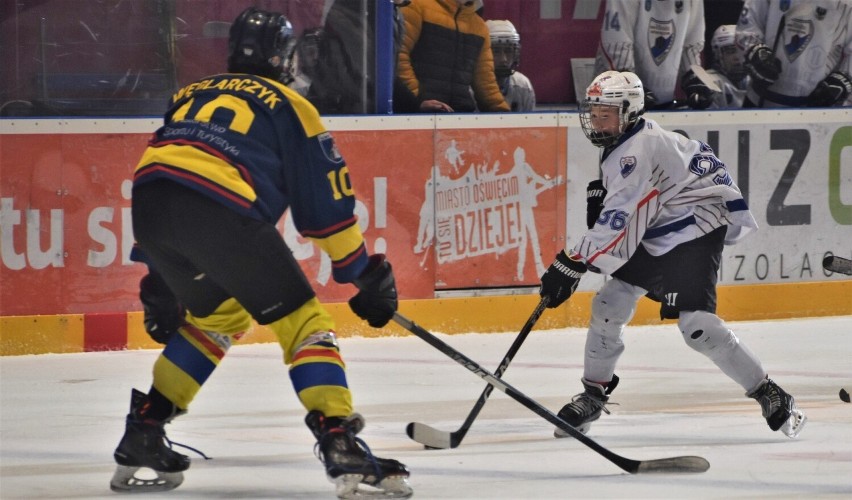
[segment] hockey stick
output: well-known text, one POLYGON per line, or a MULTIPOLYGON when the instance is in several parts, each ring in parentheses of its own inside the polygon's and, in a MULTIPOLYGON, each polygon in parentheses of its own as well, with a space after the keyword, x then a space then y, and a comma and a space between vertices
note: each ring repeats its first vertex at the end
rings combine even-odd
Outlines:
POLYGON ((682 456, 651 460, 634 460, 623 457, 602 446, 573 427, 541 405, 485 369, 462 353, 447 344, 423 328, 403 316, 399 312, 395 312, 394 321, 407 330, 426 342, 535 413, 572 436, 625 471, 632 474, 643 473, 698 473, 707 471, 710 465, 705 458, 695 456, 682 456))
POLYGON ((828 256, 823 259, 822 263, 823 269, 830 271, 848 275, 852 275, 852 260, 836 256, 828 256))
MULTIPOLYGON (((783 31, 786 27, 786 15, 782 15, 781 19, 780 19, 778 28, 772 50, 773 57, 777 53, 778 45, 780 39, 783 31)), ((763 108, 765 99, 764 94, 766 90, 765 88, 764 91, 760 93, 760 96, 758 104, 758 108, 763 108)))
MULTIPOLYGON (((427 448, 437 449, 456 448, 461 442, 484 406, 495 387, 489 383, 481 394, 459 429, 453 432, 445 432, 434 428, 428 425, 417 422, 410 422, 406 428, 406 432, 410 438, 422 444, 427 448)), ((543 312, 549 301, 549 297, 543 297, 533 312, 495 371, 494 376, 499 378, 503 374, 543 312)))

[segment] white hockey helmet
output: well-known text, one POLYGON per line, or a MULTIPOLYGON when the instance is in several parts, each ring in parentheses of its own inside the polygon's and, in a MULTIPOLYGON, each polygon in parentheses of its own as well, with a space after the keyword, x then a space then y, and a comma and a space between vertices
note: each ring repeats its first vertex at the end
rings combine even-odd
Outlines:
POLYGON ((520 49, 521 47, 519 34, 512 23, 507 20, 487 20, 486 24, 489 30, 492 50, 494 54, 495 73, 497 77, 505 77, 514 73, 519 65, 520 59, 520 49), (507 51, 508 57, 502 58, 497 56, 498 52, 507 51))
POLYGON ((719 70, 735 82, 739 81, 745 76, 746 72, 744 65, 744 58, 742 49, 735 43, 736 31, 736 25, 721 25, 715 30, 710 43, 713 56, 713 66, 719 70))
POLYGON ((580 105, 580 119, 582 128, 586 136, 595 146, 605 147, 615 144, 624 132, 637 122, 639 118, 644 112, 644 91, 642 82, 637 75, 631 72, 606 71, 597 76, 587 88, 584 101, 580 105), (619 120, 619 129, 614 132, 596 130, 592 124, 592 109, 596 106, 611 106, 617 110, 619 120))

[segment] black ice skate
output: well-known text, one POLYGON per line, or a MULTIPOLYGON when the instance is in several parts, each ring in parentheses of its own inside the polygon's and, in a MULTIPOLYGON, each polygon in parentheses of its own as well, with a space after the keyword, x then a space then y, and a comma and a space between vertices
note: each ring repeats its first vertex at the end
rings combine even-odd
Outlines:
POLYGON ((772 431, 780 431, 790 438, 796 438, 803 428, 807 420, 806 416, 797 406, 793 397, 780 388, 776 383, 767 377, 758 387, 746 395, 756 400, 760 403, 763 415, 772 431))
POLYGON ((335 484, 338 498, 345 499, 362 497, 409 498, 413 492, 407 480, 409 472, 406 466, 395 460, 380 458, 373 455, 364 441, 354 436, 364 427, 364 419, 357 413, 347 418, 332 417, 326 418, 320 411, 310 411, 306 418, 306 423, 313 433, 317 440, 315 452, 325 466, 328 479, 335 484), (359 488, 365 485, 370 488, 359 488))
POLYGON ((183 471, 190 467, 190 458, 171 450, 171 443, 165 435, 164 426, 168 421, 162 422, 146 419, 140 414, 147 401, 149 396, 133 388, 130 411, 126 419, 126 430, 113 456, 118 466, 110 484, 112 490, 118 492, 152 492, 167 491, 178 487, 183 481, 183 471), (139 478, 135 474, 142 467, 152 469, 156 474, 156 478, 149 479, 139 478))
MULTIPOLYGON (((585 391, 574 396, 571 403, 566 404, 557 415, 566 422, 584 434, 589 430, 591 423, 599 418, 602 412, 610 413, 605 405, 608 401, 609 395, 617 386, 619 378, 614 374, 612 380, 606 388, 599 384, 581 378, 585 391)), ((553 435, 558 438, 569 437, 570 435, 561 429, 556 427, 553 435)))

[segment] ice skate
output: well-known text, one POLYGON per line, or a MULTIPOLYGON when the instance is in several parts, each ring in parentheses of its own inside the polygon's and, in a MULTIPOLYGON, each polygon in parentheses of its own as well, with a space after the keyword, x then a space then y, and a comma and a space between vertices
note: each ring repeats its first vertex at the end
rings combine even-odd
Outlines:
POLYGON ((766 378, 758 387, 746 395, 758 401, 761 406, 763 415, 772 431, 780 431, 790 438, 796 438, 807 422, 807 417, 797 406, 793 397, 780 388, 772 379, 766 378))
POLYGON ((355 436, 364 426, 364 419, 357 413, 347 418, 332 417, 326 418, 320 411, 311 411, 306 418, 306 423, 317 439, 315 452, 325 466, 328 479, 335 484, 338 498, 345 499, 368 497, 391 498, 409 498, 413 492, 408 482, 409 471, 406 466, 395 460, 380 458, 373 455, 365 442, 355 436))
MULTIPOLYGON (((591 423, 598 419, 602 413, 611 414, 605 406, 609 399, 609 395, 617 386, 619 378, 614 374, 612 380, 606 388, 599 384, 581 378, 585 391, 574 396, 571 403, 566 404, 559 412, 558 416, 584 434, 589 430, 591 423)), ((568 433, 557 427, 554 432, 554 436, 558 438, 569 437, 568 433)))
POLYGON ((165 435, 164 426, 165 422, 146 420, 140 413, 148 399, 147 395, 134 389, 132 393, 130 412, 127 416, 125 433, 114 453, 114 459, 118 465, 110 484, 112 490, 118 492, 154 492, 167 491, 178 487, 183 481, 183 471, 190 467, 190 458, 171 450, 171 443, 165 435), (147 478, 136 476, 140 468, 152 469, 157 478, 147 478))

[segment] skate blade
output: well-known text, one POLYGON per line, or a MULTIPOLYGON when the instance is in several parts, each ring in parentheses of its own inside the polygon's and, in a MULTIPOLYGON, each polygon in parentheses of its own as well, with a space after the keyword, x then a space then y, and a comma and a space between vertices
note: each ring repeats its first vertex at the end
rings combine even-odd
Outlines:
MULTIPOLYGON (((560 428, 556 427, 554 431, 554 437, 559 438, 565 438, 572 437, 571 435, 560 428)), ((587 434, 587 433, 591 426, 591 422, 587 422, 575 427, 577 430, 583 434, 587 434)))
POLYGON ((796 438, 804 427, 807 421, 807 416, 800 410, 794 407, 788 420, 784 423, 780 429, 785 435, 792 439, 796 438))
POLYGON ((116 470, 110 482, 110 487, 112 491, 124 493, 136 493, 159 492, 168 491, 177 488, 183 481, 183 472, 164 472, 151 470, 156 474, 156 478, 151 479, 136 477, 136 474, 142 467, 118 465, 116 470))
POLYGON ((374 487, 361 483, 364 477, 362 474, 344 474, 333 479, 329 478, 336 486, 336 494, 338 498, 343 499, 373 498, 396 499, 402 499, 412 497, 413 491, 408 482, 407 476, 398 475, 392 476, 387 476, 374 487))

